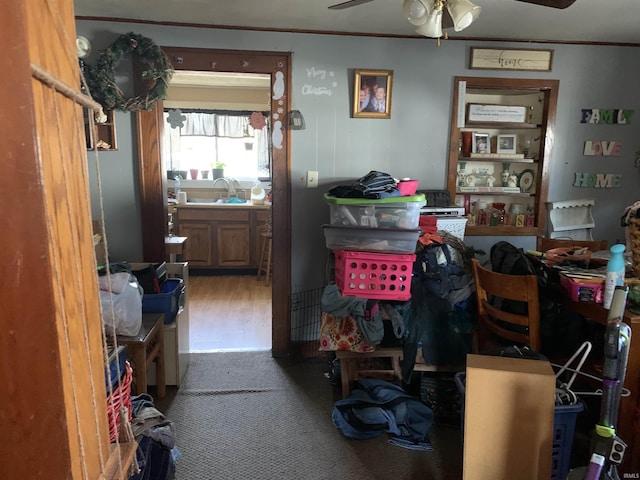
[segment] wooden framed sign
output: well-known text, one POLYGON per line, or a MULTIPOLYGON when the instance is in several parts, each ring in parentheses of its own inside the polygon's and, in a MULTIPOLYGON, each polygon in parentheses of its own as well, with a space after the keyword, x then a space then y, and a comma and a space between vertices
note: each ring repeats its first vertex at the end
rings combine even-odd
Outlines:
POLYGON ((552 67, 553 49, 531 49, 485 48, 471 47, 469 69, 510 70, 533 71, 551 71, 552 67))
POLYGON ((527 115, 527 107, 523 106, 499 105, 475 104, 467 104, 467 124, 480 124, 495 123, 497 124, 526 123, 527 115))

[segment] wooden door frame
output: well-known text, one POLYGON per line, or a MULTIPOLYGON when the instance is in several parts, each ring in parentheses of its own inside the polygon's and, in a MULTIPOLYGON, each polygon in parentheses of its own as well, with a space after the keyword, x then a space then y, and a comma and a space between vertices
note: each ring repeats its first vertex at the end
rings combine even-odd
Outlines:
MULTIPOLYGON (((291 292, 291 205, 290 130, 287 125, 288 113, 291 108, 291 56, 290 52, 243 51, 173 47, 162 47, 176 70, 220 72, 261 73, 271 75, 271 116, 274 132, 278 127, 277 122, 281 122, 282 139, 279 148, 272 146, 272 215, 273 237, 272 306, 272 356, 277 357, 289 355, 291 342, 289 300, 291 292), (284 82, 284 92, 281 87, 284 82)), ((165 166, 162 159, 160 150, 162 130, 162 108, 160 103, 152 112, 137 112, 137 129, 140 197, 142 215, 143 255, 145 262, 152 262, 164 257, 164 239, 167 229, 167 214, 165 166)))

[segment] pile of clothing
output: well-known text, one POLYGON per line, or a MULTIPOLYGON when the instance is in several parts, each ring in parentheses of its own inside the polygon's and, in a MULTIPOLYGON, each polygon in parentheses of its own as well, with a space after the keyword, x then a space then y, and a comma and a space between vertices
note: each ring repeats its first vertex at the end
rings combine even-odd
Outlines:
POLYGON ((169 480, 175 474, 175 463, 180 454, 176 446, 175 426, 173 422, 166 419, 164 415, 154 407, 153 397, 145 394, 132 397, 133 418, 131 424, 132 430, 138 444, 136 459, 140 471, 128 480, 169 480))

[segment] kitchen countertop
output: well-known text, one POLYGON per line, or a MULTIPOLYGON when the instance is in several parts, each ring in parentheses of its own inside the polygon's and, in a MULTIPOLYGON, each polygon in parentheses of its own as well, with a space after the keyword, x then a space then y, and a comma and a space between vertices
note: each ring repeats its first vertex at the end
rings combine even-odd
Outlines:
POLYGON ((185 204, 175 204, 176 208, 190 208, 201 209, 205 208, 224 209, 228 209, 232 210, 239 209, 261 209, 266 210, 271 208, 271 205, 261 204, 263 205, 254 205, 249 201, 244 203, 226 203, 204 202, 188 202, 185 204))

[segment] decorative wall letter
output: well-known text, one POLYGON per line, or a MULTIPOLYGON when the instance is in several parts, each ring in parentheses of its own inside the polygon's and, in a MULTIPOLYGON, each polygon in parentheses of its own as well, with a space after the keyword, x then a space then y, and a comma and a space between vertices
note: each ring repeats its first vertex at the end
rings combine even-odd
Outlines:
POLYGON ((581 118, 580 123, 601 124, 614 124, 625 125, 631 123, 631 118, 635 110, 624 109, 626 110, 616 109, 581 109, 581 118))
POLYGON ((585 142, 584 151, 584 155, 589 156, 620 156, 620 152, 622 147, 622 143, 617 141, 599 141, 591 140, 585 142))
POLYGON ((574 187, 593 188, 615 188, 620 187, 622 174, 604 173, 586 173, 576 172, 575 175, 574 187))

